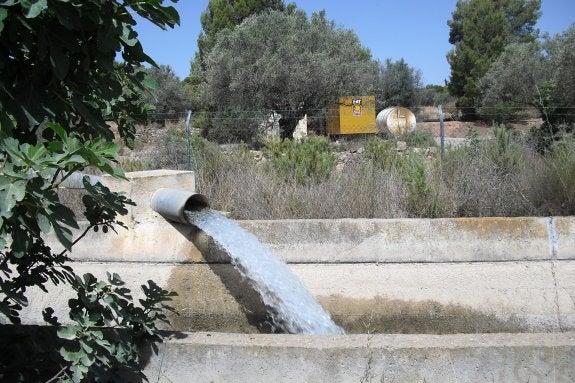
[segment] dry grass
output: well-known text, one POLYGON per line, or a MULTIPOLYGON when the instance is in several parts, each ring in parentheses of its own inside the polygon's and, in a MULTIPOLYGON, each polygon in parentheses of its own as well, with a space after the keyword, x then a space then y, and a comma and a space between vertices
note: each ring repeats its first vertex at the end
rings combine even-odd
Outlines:
MULTIPOLYGON (((327 177, 303 182, 278 171, 268 162, 257 162, 244 146, 223 149, 196 136, 192 140, 192 166, 195 171, 199 191, 209 198, 213 207, 228 212, 237 219, 375 218, 426 217, 542 216, 575 214, 575 141, 569 139, 546 155, 539 154, 526 144, 522 138, 502 130, 490 139, 471 140, 470 145, 449 149, 443 162, 436 158, 430 160, 418 155, 396 156, 394 145, 380 145, 394 160, 383 167, 380 162, 366 154, 361 162, 346 165, 343 171, 334 168, 327 177)), ((173 129, 165 136, 163 147, 145 160, 153 159, 153 168, 185 169, 187 165, 185 140, 181 131, 173 129)))

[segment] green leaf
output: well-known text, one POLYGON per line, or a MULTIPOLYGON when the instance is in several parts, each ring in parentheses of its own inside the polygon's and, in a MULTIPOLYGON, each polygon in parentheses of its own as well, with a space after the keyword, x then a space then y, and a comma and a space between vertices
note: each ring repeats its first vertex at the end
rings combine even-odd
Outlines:
POLYGON ((40 229, 43 233, 49 233, 51 228, 51 226, 49 218, 41 212, 39 212, 37 216, 37 219, 38 225, 40 229))
POLYGON ((6 8, 0 8, 0 33, 1 33, 4 27, 4 22, 3 22, 6 18, 8 14, 8 12, 6 8))
POLYGON ((5 177, 0 177, 0 215, 6 218, 10 218, 12 214, 12 210, 18 203, 24 199, 26 188, 26 181, 19 180, 11 183, 5 183, 2 186, 2 180, 6 181, 5 177))
POLYGON ((60 350, 60 354, 63 358, 65 360, 69 362, 71 362, 75 364, 79 362, 84 355, 85 355, 83 351, 70 351, 65 348, 66 347, 62 347, 60 350))
POLYGON ((42 159, 44 157, 48 154, 48 152, 45 146, 41 144, 36 145, 28 147, 27 153, 26 153, 28 158, 31 162, 35 164, 39 163, 42 159))
POLYGON ((73 340, 77 338, 77 334, 80 329, 78 326, 64 326, 66 327, 58 328, 57 333, 58 337, 62 339, 73 340))
POLYGON ((146 76, 142 82, 142 84, 151 90, 157 90, 159 89, 159 85, 155 78, 149 75, 146 75, 146 76))
MULTIPOLYGON (((6 246, 6 239, 5 241, 4 236, 0 236, 0 252, 4 252, 4 250, 6 246)), ((2 227, 4 219, 1 216, 0 219, 0 228, 2 227)))
POLYGON ((123 24, 122 27, 122 31, 121 40, 128 46, 132 47, 136 45, 138 43, 137 34, 132 28, 132 26, 128 24, 123 24))
POLYGON ((26 18, 34 18, 38 16, 46 6, 47 4, 47 0, 21 0, 21 4, 23 8, 27 10, 26 15, 25 13, 26 18))
MULTIPOLYGON (((14 128, 14 124, 12 120, 11 116, 4 111, 0 111, 0 138, 10 136, 14 128)), ((1 21, 0 24, 2 24, 1 21)))
POLYGON ((65 227, 56 224, 56 226, 53 221, 52 223, 55 234, 60 243, 63 245, 66 250, 70 251, 73 245, 73 236, 71 230, 65 227))
POLYGON ((66 132, 62 126, 60 124, 56 123, 49 123, 51 122, 47 123, 47 127, 54 131, 57 135, 58 137, 64 141, 68 138, 68 136, 66 132))
POLYGON ((61 81, 65 78, 68 72, 70 65, 70 61, 65 52, 61 46, 56 45, 51 47, 50 52, 50 62, 52 66, 53 71, 56 77, 61 81))

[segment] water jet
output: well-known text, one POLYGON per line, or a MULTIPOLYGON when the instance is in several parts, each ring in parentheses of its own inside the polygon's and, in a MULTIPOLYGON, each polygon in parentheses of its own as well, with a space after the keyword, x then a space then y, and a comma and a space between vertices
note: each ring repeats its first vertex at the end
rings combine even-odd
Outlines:
POLYGON ((176 222, 195 226, 215 241, 217 246, 226 252, 236 271, 258 292, 272 319, 274 327, 278 327, 289 333, 317 335, 336 335, 343 334, 343 330, 333 322, 327 312, 317 303, 298 278, 291 272, 287 266, 258 241, 256 237, 242 228, 237 224, 216 211, 209 209, 208 200, 202 195, 183 190, 161 188, 155 192, 151 202, 152 209, 167 219, 176 222))

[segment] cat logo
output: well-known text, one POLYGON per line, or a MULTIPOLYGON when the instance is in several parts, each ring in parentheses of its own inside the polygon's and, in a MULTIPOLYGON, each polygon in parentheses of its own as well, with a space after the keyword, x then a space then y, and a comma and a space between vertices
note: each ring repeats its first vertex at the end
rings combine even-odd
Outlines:
POLYGON ((352 102, 352 112, 354 116, 361 116, 362 114, 362 100, 360 99, 353 99, 352 102))

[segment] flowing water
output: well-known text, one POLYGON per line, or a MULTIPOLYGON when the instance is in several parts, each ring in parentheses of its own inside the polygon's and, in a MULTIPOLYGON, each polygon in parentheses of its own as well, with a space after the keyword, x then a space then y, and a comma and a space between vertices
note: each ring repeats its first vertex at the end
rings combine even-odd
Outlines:
POLYGON ((319 335, 343 334, 343 330, 332 321, 329 315, 315 300, 300 281, 283 262, 272 253, 252 234, 240 227, 237 223, 210 209, 205 209, 196 211, 185 211, 189 223, 199 228, 208 235, 227 252, 234 266, 261 296, 263 302, 269 310, 276 324, 288 333, 308 334, 319 335))

